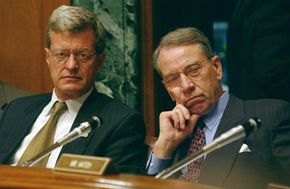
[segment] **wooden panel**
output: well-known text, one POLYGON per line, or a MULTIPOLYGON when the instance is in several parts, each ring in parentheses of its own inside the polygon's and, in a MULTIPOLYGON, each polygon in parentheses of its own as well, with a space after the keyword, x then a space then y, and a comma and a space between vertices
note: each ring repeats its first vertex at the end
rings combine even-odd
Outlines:
POLYGON ((44 49, 45 47, 45 39, 44 34, 48 18, 52 11, 61 4, 70 4, 70 0, 52 0, 48 1, 42 0, 7 0, 5 1, 1 1, 0 12, 0 22, 1 26, 0 31, 0 39, 1 43, 0 48, 0 79, 8 84, 14 85, 20 88, 36 93, 51 91, 52 87, 45 59, 44 49))
POLYGON ((152 0, 141 0, 140 2, 141 18, 140 22, 141 48, 142 73, 142 103, 144 119, 147 126, 147 136, 155 136, 155 107, 154 102, 155 104, 154 97, 154 71, 152 62, 153 48, 153 37, 152 14, 152 0))

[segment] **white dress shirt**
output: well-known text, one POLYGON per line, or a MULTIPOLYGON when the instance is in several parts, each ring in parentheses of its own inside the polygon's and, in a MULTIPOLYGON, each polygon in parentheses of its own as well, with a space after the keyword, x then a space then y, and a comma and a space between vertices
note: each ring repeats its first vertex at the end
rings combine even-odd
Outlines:
MULTIPOLYGON (((66 100, 65 102, 67 106, 67 110, 60 116, 57 123, 56 128, 54 139, 54 142, 56 142, 70 131, 73 123, 82 105, 87 98, 89 96, 93 89, 92 89, 80 97, 75 99, 66 100)), ((31 131, 24 139, 16 152, 11 159, 11 165, 16 165, 19 160, 26 149, 32 140, 41 129, 47 122, 52 113, 52 109, 51 109, 53 105, 56 101, 62 101, 57 98, 57 97, 54 90, 53 91, 51 99, 51 100, 44 108, 37 118, 33 125, 31 129, 31 131)), ((62 147, 60 147, 56 149, 50 154, 46 167, 48 168, 52 168, 55 166, 62 147)))

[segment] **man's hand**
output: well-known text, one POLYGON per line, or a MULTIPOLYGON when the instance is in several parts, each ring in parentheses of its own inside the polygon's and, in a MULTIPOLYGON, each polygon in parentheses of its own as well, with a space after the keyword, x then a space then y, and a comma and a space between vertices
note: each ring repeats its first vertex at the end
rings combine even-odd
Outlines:
POLYGON ((172 111, 161 112, 160 117, 159 116, 160 132, 159 137, 155 144, 153 148, 153 152, 157 157, 162 158, 167 158, 171 157, 176 149, 180 144, 183 140, 184 140, 192 133, 197 121, 198 120, 200 116, 195 114, 191 115, 188 109, 182 105, 178 103, 172 111))

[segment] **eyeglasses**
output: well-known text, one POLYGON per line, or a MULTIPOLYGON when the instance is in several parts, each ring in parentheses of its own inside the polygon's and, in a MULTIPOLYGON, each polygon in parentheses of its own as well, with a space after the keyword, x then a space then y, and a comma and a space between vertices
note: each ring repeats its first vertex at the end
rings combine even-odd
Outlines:
MULTIPOLYGON (((207 58, 205 59, 200 61, 196 61, 196 62, 188 66, 184 69, 182 73, 188 78, 192 80, 196 79, 200 74, 202 70, 204 67, 205 66, 201 64, 209 59, 207 59, 207 58)), ((177 87, 181 85, 180 73, 176 74, 170 74, 163 79, 162 82, 166 87, 177 87)))
POLYGON ((89 61, 90 59, 97 53, 86 50, 80 50, 75 52, 65 49, 56 49, 54 50, 50 49, 51 55, 52 53, 53 60, 57 63, 61 64, 66 63, 70 56, 70 54, 73 54, 78 62, 85 63, 89 61))

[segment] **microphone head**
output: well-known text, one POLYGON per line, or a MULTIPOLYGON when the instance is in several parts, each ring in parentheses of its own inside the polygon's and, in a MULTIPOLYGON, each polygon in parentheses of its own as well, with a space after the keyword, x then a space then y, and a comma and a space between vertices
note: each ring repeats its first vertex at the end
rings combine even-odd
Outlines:
POLYGON ((101 119, 100 118, 96 116, 92 116, 92 118, 89 122, 92 128, 98 128, 101 124, 101 119))
POLYGON ((252 126, 256 128, 255 129, 261 126, 261 120, 258 118, 250 118, 249 121, 252 126))
POLYGON ((245 128, 246 136, 247 136, 253 131, 257 130, 261 125, 261 120, 258 118, 250 118, 244 125, 243 123, 244 130, 245 128))

